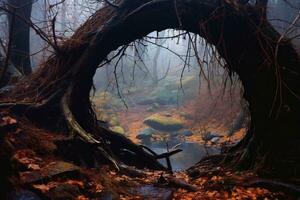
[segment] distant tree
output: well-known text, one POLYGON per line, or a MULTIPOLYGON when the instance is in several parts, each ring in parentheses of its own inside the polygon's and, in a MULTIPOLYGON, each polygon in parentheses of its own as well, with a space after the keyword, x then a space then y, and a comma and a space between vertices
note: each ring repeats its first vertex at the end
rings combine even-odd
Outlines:
POLYGON ((9 26, 12 27, 10 35, 12 51, 11 52, 11 62, 19 69, 20 69, 23 74, 27 75, 31 73, 32 71, 30 59, 30 26, 27 22, 31 21, 30 20, 32 8, 32 0, 7 0, 8 9, 10 10, 9 19, 9 26), (15 15, 15 17, 12 16, 15 15))
POLYGON ((161 50, 160 46, 164 44, 166 41, 165 39, 161 39, 165 36, 165 31, 162 31, 157 34, 158 37, 157 38, 155 41, 155 43, 159 46, 156 49, 153 59, 152 73, 153 85, 156 87, 159 81, 159 74, 158 70, 159 64, 159 58, 161 51, 161 50))

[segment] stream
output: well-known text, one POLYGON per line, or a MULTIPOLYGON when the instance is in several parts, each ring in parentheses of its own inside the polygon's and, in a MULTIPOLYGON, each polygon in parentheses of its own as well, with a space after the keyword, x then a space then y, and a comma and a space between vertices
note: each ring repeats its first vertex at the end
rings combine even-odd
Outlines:
MULTIPOLYGON (((185 142, 181 142, 181 144, 178 148, 183 150, 183 151, 177 154, 173 155, 170 159, 173 170, 174 171, 186 170, 187 169, 191 167, 195 164, 199 162, 202 158, 208 155, 212 155, 220 153, 220 149, 217 147, 205 147, 204 145, 197 143, 189 142, 183 141, 185 142)), ((165 147, 160 143, 154 143, 156 142, 149 144, 146 145, 154 151, 159 154, 167 152, 167 148, 165 147)), ((167 160, 163 159, 158 160, 165 166, 166 166, 166 161, 167 160)))

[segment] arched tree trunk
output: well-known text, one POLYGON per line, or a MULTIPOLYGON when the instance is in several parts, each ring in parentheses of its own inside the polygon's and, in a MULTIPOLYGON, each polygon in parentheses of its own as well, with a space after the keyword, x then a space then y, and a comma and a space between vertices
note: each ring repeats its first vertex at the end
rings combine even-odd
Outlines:
POLYGON ((290 176, 299 176, 299 159, 300 105, 299 96, 300 92, 299 61, 297 54, 288 40, 280 36, 263 17, 261 10, 247 4, 241 5, 221 0, 160 0, 156 1, 142 0, 124 0, 118 7, 108 6, 100 10, 80 28, 76 32, 73 36, 60 47, 60 51, 48 59, 46 64, 28 79, 19 84, 6 100, 34 105, 31 110, 50 109, 54 114, 53 122, 62 110, 69 126, 87 142, 106 144, 108 140, 112 155, 120 155, 121 148, 126 148, 142 157, 144 162, 150 159, 141 149, 131 143, 123 137, 98 126, 90 104, 89 96, 93 81, 93 76, 99 64, 104 61, 108 53, 116 49, 148 34, 153 31, 159 31, 170 28, 186 30, 200 35, 217 48, 221 56, 226 60, 228 69, 238 74, 244 87, 244 97, 249 102, 251 117, 251 126, 245 138, 228 154, 240 167, 263 169, 270 172, 282 172, 290 176))

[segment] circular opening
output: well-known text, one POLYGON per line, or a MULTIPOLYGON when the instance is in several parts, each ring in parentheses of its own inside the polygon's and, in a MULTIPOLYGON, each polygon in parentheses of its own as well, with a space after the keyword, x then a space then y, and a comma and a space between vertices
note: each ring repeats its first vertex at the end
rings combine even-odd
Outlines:
MULTIPOLYGON (((220 153, 224 147, 238 142, 245 134, 249 121, 249 117, 245 101, 241 98, 242 86, 236 75, 231 75, 222 67, 226 64, 217 53, 215 49, 198 36, 184 32, 171 30, 166 30, 158 33, 154 32, 141 40, 136 41, 111 53, 107 62, 97 72, 94 78, 95 91, 91 94, 98 120, 113 131, 123 134, 136 143, 146 146, 157 153, 163 153, 175 148, 183 149, 183 151, 171 157, 171 163, 174 170, 186 169, 199 161, 205 156, 220 153)), ((162 163, 166 164, 164 159, 162 163)))

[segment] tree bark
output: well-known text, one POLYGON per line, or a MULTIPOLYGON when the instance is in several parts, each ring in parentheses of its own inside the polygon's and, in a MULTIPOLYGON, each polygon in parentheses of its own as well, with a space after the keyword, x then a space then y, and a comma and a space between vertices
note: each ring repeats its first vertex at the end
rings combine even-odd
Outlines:
MULTIPOLYGON (((278 34, 268 22, 264 19, 259 11, 249 5, 239 5, 221 0, 210 1, 206 0, 160 0, 156 1, 142 0, 124 0, 118 8, 107 6, 100 10, 82 26, 77 30, 70 40, 60 47, 60 53, 49 58, 47 63, 25 82, 20 83, 10 96, 11 101, 23 102, 42 102, 59 90, 63 91, 55 100, 59 102, 68 94, 68 105, 76 120, 83 130, 93 135, 96 139, 113 141, 110 145, 114 154, 120 154, 120 146, 130 143, 122 138, 98 126, 90 104, 89 95, 93 82, 93 76, 99 64, 104 61, 109 52, 115 50, 120 46, 125 45, 148 34, 153 31, 159 31, 170 28, 186 30, 198 34, 211 44, 215 45, 219 53, 226 61, 228 70, 238 74, 244 87, 244 97, 249 103, 251 118, 251 126, 245 138, 228 153, 236 165, 247 169, 251 168, 257 169, 265 173, 270 172, 274 175, 299 176, 300 162, 299 150, 300 114, 300 78, 299 58, 289 41, 278 34), (36 96, 38 90, 40 95, 36 96)), ((52 112, 60 113, 61 107, 53 107, 52 112)), ((139 154, 133 144, 131 150, 139 154)), ((144 162, 148 159, 144 157, 144 162)))
POLYGON ((32 6, 32 0, 8 0, 8 7, 12 13, 13 13, 19 17, 13 17, 11 13, 9 16, 9 24, 14 27, 12 31, 12 49, 11 62, 17 67, 22 70, 22 71, 26 76, 32 72, 30 60, 30 26, 23 21, 30 21, 32 6))

